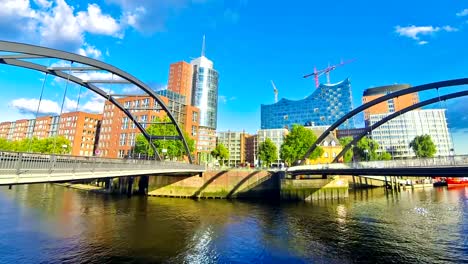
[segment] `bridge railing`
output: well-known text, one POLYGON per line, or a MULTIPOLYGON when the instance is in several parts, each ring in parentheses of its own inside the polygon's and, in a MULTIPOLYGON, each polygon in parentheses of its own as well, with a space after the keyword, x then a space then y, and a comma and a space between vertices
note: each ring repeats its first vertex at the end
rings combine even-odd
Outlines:
POLYGON ((14 152, 8 152, 4 151, 0 153, 0 175, 46 173, 51 174, 55 172, 68 173, 93 172, 98 172, 114 170, 135 170, 162 169, 200 170, 204 170, 204 166, 194 165, 188 163, 168 161, 140 160, 136 159, 115 159, 96 157, 43 154, 14 152))
MULTIPOLYGON (((451 156, 428 158, 409 159, 405 159, 382 161, 353 162, 347 163, 341 163, 319 164, 311 165, 297 166, 297 168, 310 170, 317 169, 352 169, 375 168, 391 168, 414 167, 447 167, 464 166, 468 165, 468 155, 458 155, 456 156, 451 156)), ((294 170, 295 167, 291 167, 290 170, 294 170)))

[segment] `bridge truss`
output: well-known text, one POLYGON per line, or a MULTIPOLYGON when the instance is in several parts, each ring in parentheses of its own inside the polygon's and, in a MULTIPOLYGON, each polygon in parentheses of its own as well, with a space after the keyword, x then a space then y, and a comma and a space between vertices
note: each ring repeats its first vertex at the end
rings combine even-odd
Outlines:
POLYGON ((156 158, 162 160, 153 142, 158 139, 178 140, 182 141, 190 163, 194 163, 186 140, 182 131, 173 115, 169 109, 154 90, 140 80, 128 73, 114 66, 95 59, 90 58, 76 54, 54 49, 21 43, 4 41, 0 41, 0 59, 0 63, 23 68, 30 69, 61 78, 68 82, 72 82, 86 88, 114 105, 119 109, 131 120, 146 139, 154 150, 156 158), (176 129, 178 134, 177 136, 154 136, 149 134, 146 128, 150 122, 140 122, 134 113, 133 109, 123 106, 117 99, 128 96, 149 96, 157 103, 161 110, 165 112, 176 129), (110 88, 107 93, 103 88, 97 86, 103 84, 122 84, 131 86, 132 89, 122 89, 122 93, 112 94, 110 88), (51 60, 59 61, 51 65, 44 65, 51 60), (95 79, 90 79, 89 76, 99 76, 95 79), (86 73, 98 73, 92 75, 86 73))
MULTIPOLYGON (((402 90, 397 91, 375 99, 362 105, 346 114, 333 124, 320 135, 307 152, 302 160, 296 162, 296 164, 303 165, 307 159, 311 154, 326 137, 330 133, 342 124, 359 113, 375 105, 393 98, 397 98, 404 95, 427 90, 437 89, 455 86, 466 85, 468 84, 468 78, 457 79, 437 82, 416 86, 402 90)), ((414 105, 403 109, 398 112, 391 115, 370 127, 366 129, 365 133, 360 134, 360 139, 370 131, 405 112, 418 108, 414 105)), ((444 96, 440 96, 438 97, 418 103, 419 107, 437 102, 446 100, 458 97, 465 96, 464 91, 459 93, 455 93, 444 96)), ((358 141, 353 140, 337 157, 333 162, 336 162, 351 146, 358 141)))

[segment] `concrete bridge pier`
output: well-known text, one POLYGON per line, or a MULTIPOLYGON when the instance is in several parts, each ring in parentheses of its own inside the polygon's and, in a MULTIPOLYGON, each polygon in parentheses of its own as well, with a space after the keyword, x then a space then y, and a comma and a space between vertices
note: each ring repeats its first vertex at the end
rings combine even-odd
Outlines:
POLYGON ((127 183, 127 189, 126 193, 128 197, 131 197, 133 192, 133 187, 134 177, 129 177, 127 183))
POLYGON ((149 176, 141 176, 139 177, 138 186, 138 194, 143 195, 147 195, 148 193, 149 180, 149 176))

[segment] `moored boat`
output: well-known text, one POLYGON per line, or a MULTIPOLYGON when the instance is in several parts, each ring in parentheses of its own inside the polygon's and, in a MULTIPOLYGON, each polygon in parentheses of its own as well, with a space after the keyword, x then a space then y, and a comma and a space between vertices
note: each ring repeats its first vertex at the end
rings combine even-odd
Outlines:
POLYGON ((460 178, 446 178, 447 185, 450 187, 451 186, 468 186, 468 177, 462 177, 460 178))

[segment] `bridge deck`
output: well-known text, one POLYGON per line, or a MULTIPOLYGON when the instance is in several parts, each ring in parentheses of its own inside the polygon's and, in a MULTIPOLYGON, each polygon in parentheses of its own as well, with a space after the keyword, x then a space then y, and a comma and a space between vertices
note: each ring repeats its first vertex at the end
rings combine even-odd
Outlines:
POLYGON ((377 161, 353 163, 347 163, 343 164, 339 163, 316 165, 307 165, 290 167, 286 172, 291 175, 348 175, 391 176, 407 176, 426 177, 430 176, 439 177, 468 177, 468 156, 453 156, 451 157, 441 157, 426 159, 393 160, 389 161, 377 161))
POLYGON ((24 184, 46 182, 58 182, 82 180, 101 178, 149 175, 191 175, 201 173, 205 171, 204 166, 194 165, 178 162, 163 162, 148 160, 136 160, 108 159, 93 157, 80 157, 38 154, 5 152, 0 152, 0 185, 24 184))

